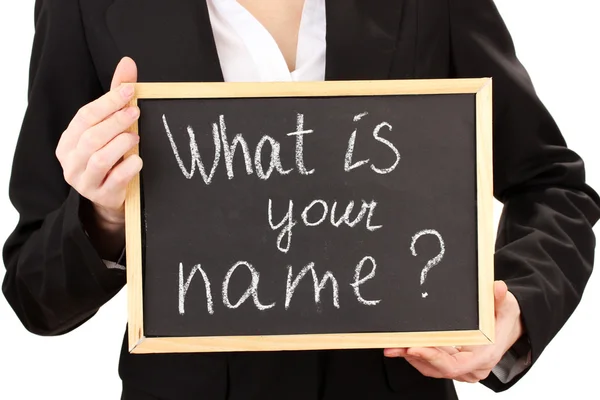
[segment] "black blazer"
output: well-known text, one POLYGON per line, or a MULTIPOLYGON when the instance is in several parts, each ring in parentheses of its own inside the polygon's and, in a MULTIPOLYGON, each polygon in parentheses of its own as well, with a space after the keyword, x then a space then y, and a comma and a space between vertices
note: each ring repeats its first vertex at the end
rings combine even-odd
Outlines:
MULTIPOLYGON (((600 198, 585 182, 584 165, 579 156, 567 148, 558 127, 539 99, 526 72, 516 57, 511 38, 492 0, 327 0, 327 58, 326 76, 327 80, 409 78, 490 77, 494 80, 494 139, 495 197, 504 204, 497 242, 496 278, 505 280, 520 304, 534 363, 577 306, 592 269, 595 242, 592 227, 600 216, 600 198)), ((37 0, 35 10, 36 33, 32 53, 28 106, 17 145, 10 185, 10 198, 21 216, 2 253, 7 271, 3 285, 4 294, 26 328, 39 335, 60 335, 85 322, 126 284, 123 271, 107 269, 81 227, 80 208, 87 201, 66 184, 54 151, 60 136, 78 109, 108 91, 114 68, 122 56, 131 56, 139 66, 139 81, 221 81, 222 77, 205 3, 200 0, 37 0)), ((125 399, 163 399, 167 400, 220 399, 456 399, 452 381, 424 378, 402 359, 384 359, 381 350, 369 350, 231 354, 130 355, 123 346, 120 367, 125 399)), ((492 376, 483 383, 495 390, 505 390, 520 379, 522 374, 505 386, 492 376)))

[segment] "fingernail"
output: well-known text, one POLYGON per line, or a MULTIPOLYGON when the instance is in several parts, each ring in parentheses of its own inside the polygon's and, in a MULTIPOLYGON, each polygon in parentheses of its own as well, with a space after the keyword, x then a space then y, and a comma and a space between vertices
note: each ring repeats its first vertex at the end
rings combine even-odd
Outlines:
POLYGON ((126 111, 129 116, 133 118, 137 118, 139 113, 139 109, 136 107, 129 107, 126 111))
POLYGON ((134 92, 134 88, 133 85, 129 84, 125 84, 120 90, 121 95, 124 99, 128 99, 132 96, 134 92))

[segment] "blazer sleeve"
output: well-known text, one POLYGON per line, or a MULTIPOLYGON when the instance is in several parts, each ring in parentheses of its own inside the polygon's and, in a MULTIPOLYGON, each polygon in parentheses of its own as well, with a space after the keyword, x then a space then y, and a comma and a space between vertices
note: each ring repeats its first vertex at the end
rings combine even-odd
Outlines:
POLYGON ((519 381, 539 358, 545 348, 566 322, 578 304, 591 273, 594 259, 595 237, 592 228, 600 216, 600 198, 586 183, 584 163, 578 155, 568 148, 557 125, 536 94, 528 74, 517 58, 511 37, 495 5, 493 0, 449 0, 452 67, 454 77, 491 77, 493 84, 494 140, 494 195, 504 206, 498 230, 495 258, 496 279, 504 280, 519 302, 526 333, 530 348, 531 364, 520 374, 505 385, 492 375, 483 383, 495 391, 504 391, 519 381))
POLYGON ((19 216, 18 223, 4 244, 3 255, 6 272, 2 287, 4 295, 26 329, 40 335, 58 335, 74 329, 95 314, 99 308, 119 291, 125 283, 125 273, 121 270, 107 267, 89 240, 81 222, 80 211, 86 200, 65 182, 60 164, 54 154, 59 138, 79 108, 102 95, 102 89, 85 41, 78 0, 37 0, 35 6, 35 32, 31 57, 27 106, 14 156, 9 189, 10 199, 19 216))

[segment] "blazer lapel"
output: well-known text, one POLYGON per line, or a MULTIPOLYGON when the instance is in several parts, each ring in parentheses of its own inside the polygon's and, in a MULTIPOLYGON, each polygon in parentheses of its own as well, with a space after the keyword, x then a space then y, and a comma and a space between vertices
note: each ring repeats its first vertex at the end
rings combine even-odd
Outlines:
MULTIPOLYGON (((206 4, 204 0, 116 0, 107 11, 107 26, 122 54, 132 57, 138 65, 139 81, 224 81, 222 75, 206 4)), ((414 37, 409 42, 398 40, 402 18, 406 11, 406 5, 413 0, 326 0, 327 28, 326 80, 388 79, 395 56, 401 43, 414 43, 414 37)), ((405 53, 403 64, 406 76, 412 74, 414 55, 405 53)), ((411 51, 412 47, 408 46, 406 50, 411 51)))
POLYGON ((215 45, 206 3, 201 0, 117 0, 107 9, 106 19, 107 25, 121 53, 134 59, 138 66, 138 78, 139 82, 183 81, 222 81, 223 77, 215 45))
MULTIPOLYGON (((406 10, 407 2, 412 3, 412 0, 326 0, 327 25, 326 32, 327 43, 326 66, 326 80, 338 80, 385 79, 389 77, 394 57, 398 50, 397 46, 403 42, 398 40, 401 23, 406 10)), ((411 75, 413 67, 414 54, 405 54, 406 58, 400 69, 403 75, 411 75)), ((411 39, 413 44, 415 39, 413 34, 411 39)))

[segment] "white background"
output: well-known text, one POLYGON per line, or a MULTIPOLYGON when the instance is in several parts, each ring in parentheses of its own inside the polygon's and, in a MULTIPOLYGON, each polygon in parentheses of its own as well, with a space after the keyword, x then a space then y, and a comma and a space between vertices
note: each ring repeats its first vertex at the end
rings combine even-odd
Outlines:
MULTIPOLYGON (((600 72, 600 25, 595 1, 586 0, 556 1, 546 0, 496 0, 516 44, 518 54, 533 78, 537 91, 561 127, 569 145, 586 160, 589 184, 600 190, 600 159, 598 155, 600 72)), ((35 336, 25 331, 3 297, 0 298, 0 399, 16 399, 107 400, 120 398, 120 383, 117 373, 118 356, 126 320, 125 295, 123 291, 89 322, 75 331, 62 337, 44 338, 35 336)), ((600 355, 599 339, 600 311, 600 276, 596 270, 592 277, 580 306, 528 375, 511 390, 502 394, 495 394, 481 385, 457 384, 460 398, 465 400, 555 398, 598 399, 597 384, 600 355)), ((0 75, 2 79, 0 102, 0 216, 0 241, 4 241, 17 222, 17 216, 8 199, 7 191, 13 152, 26 102, 26 92, 29 55, 33 33, 33 0, 2 2, 0 6, 0 75)), ((4 268, 0 268, 0 280, 4 275, 4 268)))

